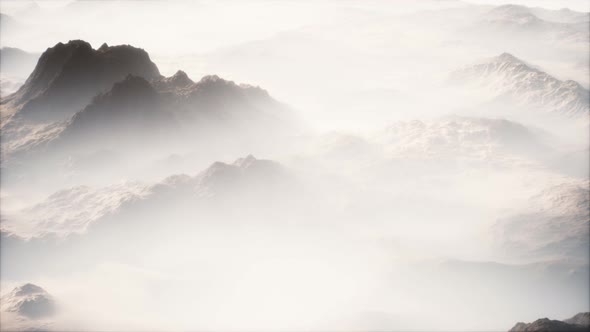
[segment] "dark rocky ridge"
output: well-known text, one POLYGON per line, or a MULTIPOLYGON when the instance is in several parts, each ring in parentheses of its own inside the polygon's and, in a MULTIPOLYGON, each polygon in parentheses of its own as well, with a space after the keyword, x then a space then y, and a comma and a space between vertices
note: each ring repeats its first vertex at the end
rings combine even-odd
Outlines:
POLYGON ((508 331, 511 332, 585 332, 590 330, 590 326, 589 321, 590 315, 589 311, 588 312, 580 313, 571 318, 562 321, 543 318, 537 320, 531 323, 526 323, 520 322, 508 331))
POLYGON ((105 44, 96 51, 84 41, 70 41, 47 50, 40 59, 37 67, 20 90, 3 101, 2 118, 4 165, 9 168, 18 168, 19 172, 30 172, 26 165, 36 172, 38 163, 43 162, 45 169, 51 164, 58 168, 76 154, 86 155, 101 151, 122 155, 134 161, 136 157, 151 158, 172 151, 196 151, 217 156, 220 149, 242 153, 257 152, 278 146, 277 141, 290 138, 305 127, 286 105, 272 98, 267 91, 256 86, 237 84, 214 75, 206 76, 196 83, 182 70, 170 77, 161 76, 145 51, 128 46, 109 47, 105 44), (214 147, 209 143, 213 140, 217 143, 214 147), (141 72, 137 75, 128 71, 141 72))
POLYGON ((166 78, 162 78, 154 81, 153 84, 155 88, 161 91, 173 91, 181 89, 186 88, 194 84, 194 80, 193 82, 184 71, 178 70, 173 76, 166 78))
POLYGON ((123 79, 130 74, 148 79, 156 79, 161 77, 158 68, 150 59, 148 54, 143 50, 127 45, 122 45, 109 47, 105 44, 96 50, 87 42, 79 40, 73 40, 65 44, 59 43, 53 47, 47 49, 41 56, 35 68, 23 86, 14 94, 6 98, 3 102, 27 119, 44 121, 63 120, 89 103, 93 97, 111 88, 114 83, 123 79))
POLYGON ((138 76, 129 75, 122 81, 115 83, 110 91, 97 96, 85 108, 74 114, 54 143, 49 142, 49 152, 54 147, 82 149, 93 148, 103 149, 152 145, 154 147, 163 144, 174 146, 190 144, 194 147, 204 138, 210 139, 233 140, 238 138, 242 141, 265 138, 287 128, 297 126, 290 120, 291 113, 287 107, 274 99, 263 89, 247 85, 239 85, 231 81, 224 80, 216 76, 205 76, 196 84, 184 72, 180 71, 170 78, 160 78, 150 81, 138 76))

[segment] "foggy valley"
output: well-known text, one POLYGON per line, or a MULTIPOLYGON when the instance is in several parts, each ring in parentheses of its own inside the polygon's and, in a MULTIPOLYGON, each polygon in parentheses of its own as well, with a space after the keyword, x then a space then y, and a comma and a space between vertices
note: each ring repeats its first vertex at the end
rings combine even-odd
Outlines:
POLYGON ((0 330, 5 331, 492 331, 586 331, 590 326, 590 91, 590 3, 586 0, 491 1, 281 0, 164 1, 0 0, 0 204, 0 330))

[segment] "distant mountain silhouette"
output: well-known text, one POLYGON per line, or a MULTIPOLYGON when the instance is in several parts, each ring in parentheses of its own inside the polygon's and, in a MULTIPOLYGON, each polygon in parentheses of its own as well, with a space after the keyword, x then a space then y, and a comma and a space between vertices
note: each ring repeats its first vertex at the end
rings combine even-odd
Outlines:
POLYGON ((56 311, 56 305, 54 299, 42 288, 36 285, 28 283, 15 288, 9 293, 2 297, 2 311, 7 312, 13 312, 21 316, 32 319, 44 318, 53 315, 56 311))
POLYGON ((24 80, 31 72, 34 68, 40 55, 35 53, 30 53, 20 49, 11 47, 2 47, 0 50, 0 67, 2 70, 2 74, 3 78, 7 76, 15 78, 22 78, 24 80))
POLYGON ((578 117, 587 118, 590 108, 590 96, 589 91, 576 82, 571 80, 562 81, 538 69, 509 53, 504 53, 477 64, 465 67, 452 73, 451 81, 461 84, 473 84, 486 89, 500 98, 509 99, 516 104, 555 113, 568 117, 578 117))
POLYGON ((587 261, 590 249, 588 244, 590 217, 590 199, 588 191, 588 180, 578 180, 549 187, 538 194, 530 198, 528 209, 524 211, 506 218, 499 219, 493 227, 495 237, 500 249, 513 257, 525 257, 538 260, 547 259, 567 259, 587 261))
POLYGON ((581 312, 583 313, 579 313, 572 317, 568 319, 565 319, 564 322, 571 324, 581 325, 586 326, 590 326, 590 312, 581 312))
POLYGON ((493 8, 484 14, 476 25, 472 27, 474 32, 486 35, 491 33, 492 35, 500 33, 510 33, 512 38, 539 38, 559 42, 586 43, 588 39, 589 35, 587 26, 589 17, 586 13, 579 13, 573 12, 544 10, 537 8, 533 8, 517 5, 508 4, 498 6, 493 8))

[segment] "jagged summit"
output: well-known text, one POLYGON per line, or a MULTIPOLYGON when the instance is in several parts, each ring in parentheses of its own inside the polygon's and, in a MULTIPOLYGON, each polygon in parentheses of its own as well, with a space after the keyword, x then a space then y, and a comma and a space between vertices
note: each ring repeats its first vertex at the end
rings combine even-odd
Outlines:
POLYGON ((175 82, 178 82, 183 84, 186 85, 194 83, 183 70, 178 70, 170 79, 175 82))
POLYGON ((216 75, 206 75, 201 78, 195 85, 195 87, 221 87, 223 86, 235 88, 239 87, 239 85, 232 81, 228 80, 226 80, 216 75))
POLYGON ((105 43, 96 51, 87 41, 73 40, 65 44, 59 43, 45 52, 25 85, 16 93, 8 97, 2 111, 3 145, 6 155, 15 155, 19 153, 34 154, 43 149, 57 153, 71 149, 82 152, 91 146, 98 149, 120 149, 124 143, 146 145, 147 141, 157 144, 169 139, 181 146, 188 145, 189 139, 207 135, 234 135, 246 137, 252 140, 266 139, 270 135, 284 135, 287 130, 295 130, 299 125, 286 106, 272 98, 264 89, 247 85, 240 85, 215 75, 205 76, 195 84, 185 72, 180 70, 170 77, 161 76, 145 51, 128 45, 110 46, 105 43), (21 123, 37 129, 30 135, 20 129, 21 123), (265 130, 254 130, 258 125, 265 130))
POLYGON ((157 89, 161 91, 174 91, 179 92, 179 90, 183 90, 189 88, 195 84, 184 71, 178 70, 175 74, 169 77, 153 81, 153 85, 157 89))
POLYGON ((199 82, 204 84, 207 83, 213 83, 222 81, 226 82, 223 79, 216 75, 204 75, 199 82))
POLYGON ((266 98, 270 98, 268 92, 258 87, 246 84, 238 84, 233 81, 224 79, 216 75, 205 75, 197 82, 192 81, 184 71, 178 70, 175 74, 169 77, 153 80, 152 83, 157 90, 163 92, 173 92, 178 94, 199 95, 213 93, 216 95, 225 94, 231 94, 240 92, 245 92, 253 96, 255 95, 266 98))
POLYGON ((207 75, 202 77, 200 81, 191 86, 190 90, 192 95, 201 95, 199 94, 214 92, 215 94, 240 95, 261 100, 274 101, 268 92, 260 87, 247 84, 238 84, 233 81, 224 79, 216 75, 207 75))
POLYGON ((27 119, 36 120, 63 120, 89 103, 92 98, 98 94, 109 90, 114 83, 123 79, 130 74, 150 80, 162 77, 157 67, 150 59, 148 54, 144 50, 127 45, 109 46, 105 43, 96 51, 88 42, 81 40, 72 40, 67 43, 59 43, 45 51, 41 56, 33 72, 22 87, 14 94, 6 98, 6 105, 27 119))

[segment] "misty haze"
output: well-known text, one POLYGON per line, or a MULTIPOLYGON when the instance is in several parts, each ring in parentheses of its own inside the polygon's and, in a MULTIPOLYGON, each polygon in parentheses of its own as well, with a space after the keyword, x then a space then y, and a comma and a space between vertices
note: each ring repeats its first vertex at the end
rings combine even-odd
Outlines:
POLYGON ((590 327, 590 91, 590 0, 399 0, 272 0, 166 1, 0 0, 0 331, 480 331, 587 331, 590 327))

